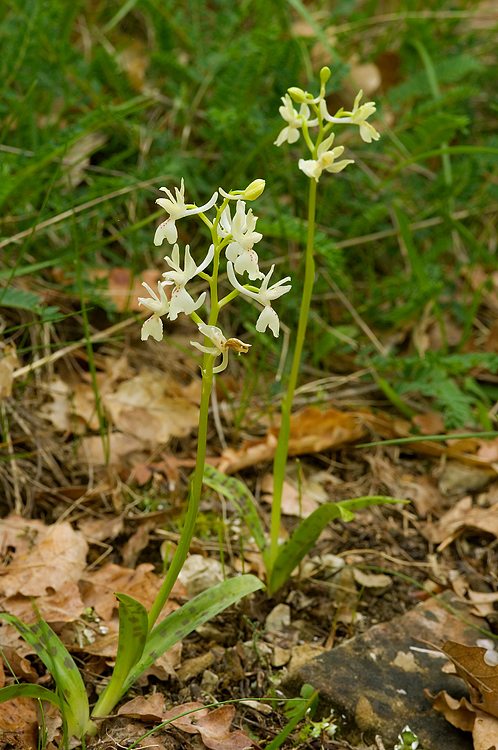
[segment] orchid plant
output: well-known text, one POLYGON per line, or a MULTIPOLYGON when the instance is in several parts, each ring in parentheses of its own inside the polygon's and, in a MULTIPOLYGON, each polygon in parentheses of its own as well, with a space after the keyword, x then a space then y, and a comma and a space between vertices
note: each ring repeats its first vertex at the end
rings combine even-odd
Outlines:
MULTIPOLYGON (((361 138, 367 142, 379 139, 380 135, 367 120, 376 111, 373 101, 360 105, 362 91, 357 94, 352 111, 339 110, 333 117, 328 112, 325 96, 325 85, 330 75, 329 68, 322 68, 320 75, 320 94, 316 97, 298 88, 290 88, 283 98, 280 113, 287 124, 280 132, 275 142, 277 146, 296 143, 302 134, 312 159, 299 159, 298 166, 310 180, 309 194, 308 231, 303 292, 293 358, 287 391, 282 403, 282 418, 274 461, 274 488, 271 518, 270 539, 266 538, 252 495, 239 479, 224 476, 213 467, 205 466, 204 482, 228 497, 243 516, 261 553, 266 572, 267 586, 271 594, 283 585, 315 543, 324 527, 332 520, 339 517, 346 521, 354 518, 354 511, 375 504, 401 502, 389 497, 371 496, 333 503, 324 503, 302 522, 284 543, 280 544, 281 505, 290 433, 291 412, 305 337, 315 274, 314 251, 314 235, 317 186, 324 172, 338 174, 355 160, 342 158, 344 146, 333 147, 335 134, 329 132, 335 124, 353 124, 359 127, 361 138), (310 128, 319 128, 314 141, 310 134, 310 128), (299 112, 294 107, 294 102, 300 105, 299 112)), ((269 299, 280 286, 267 287, 268 274, 261 286, 258 298, 261 303, 269 299)), ((271 328, 273 312, 264 312, 260 318, 271 328)), ((233 285, 238 288, 232 269, 229 264, 228 274, 233 285)))
POLYGON ((37 685, 15 685, 0 689, 0 702, 23 696, 48 700, 58 707, 63 715, 65 740, 76 735, 84 745, 84 734, 93 735, 98 730, 94 720, 109 714, 134 681, 168 649, 199 626, 242 597, 262 587, 262 582, 250 574, 224 581, 198 595, 161 621, 160 616, 188 554, 199 506, 205 465, 209 401, 215 374, 227 369, 230 349, 239 354, 248 352, 250 345, 235 338, 227 338, 217 324, 220 310, 241 294, 257 302, 262 308, 256 324, 257 331, 263 333, 269 328, 276 338, 279 334, 279 318, 271 303, 290 290, 289 277, 270 285, 274 265, 266 275, 259 270, 259 261, 254 246, 263 236, 255 230, 257 218, 250 209, 246 211, 246 202, 254 200, 263 192, 266 183, 258 178, 245 189, 226 192, 221 188, 202 207, 186 203, 184 182, 173 192, 161 187, 168 197, 156 200, 169 216, 155 231, 154 244, 159 247, 165 240, 174 247, 165 258, 168 267, 157 287, 157 292, 143 283, 150 296, 139 298, 140 304, 152 313, 142 326, 141 337, 144 342, 151 337, 160 342, 163 338, 163 319, 174 321, 182 314, 190 316, 205 342, 191 341, 192 346, 203 353, 197 459, 191 487, 188 510, 182 535, 159 592, 149 612, 141 603, 124 594, 115 594, 119 604, 119 637, 116 661, 111 678, 91 712, 84 684, 74 661, 58 637, 39 616, 35 625, 27 625, 11 614, 0 613, 4 620, 13 625, 35 650, 52 674, 57 687, 56 693, 37 685), (188 246, 180 252, 176 222, 189 215, 197 215, 210 231, 211 242, 204 258, 197 263, 188 246), (228 276, 233 289, 220 300, 218 290, 219 272, 224 253, 228 276), (198 277, 208 283, 209 290, 194 298, 186 286, 198 277), (206 213, 215 209, 215 215, 210 219, 206 213))

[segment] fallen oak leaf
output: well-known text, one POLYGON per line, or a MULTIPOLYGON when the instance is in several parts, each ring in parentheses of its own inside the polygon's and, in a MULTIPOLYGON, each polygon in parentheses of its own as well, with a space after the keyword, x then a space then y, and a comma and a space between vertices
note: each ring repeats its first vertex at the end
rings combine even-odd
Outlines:
POLYGON ((474 746, 474 750, 498 750, 498 719, 474 706, 464 697, 458 700, 449 695, 446 691, 442 691, 433 697, 426 688, 425 693, 433 702, 434 708, 445 716, 446 720, 455 727, 464 731, 471 732, 474 746))
POLYGON ((498 666, 490 665, 486 660, 487 648, 469 646, 452 641, 446 641, 441 650, 454 663, 458 676, 465 681, 469 691, 470 700, 473 706, 493 716, 498 718, 498 666))
POLYGON ((164 698, 159 692, 148 698, 138 697, 121 706, 117 714, 147 721, 158 721, 163 722, 170 721, 176 727, 191 734, 200 734, 205 745, 212 750, 247 750, 257 746, 246 733, 240 730, 229 731, 235 712, 234 705, 223 705, 211 711, 198 702, 192 702, 181 705, 167 711, 163 710, 164 698))
POLYGON ((472 507, 472 499, 469 495, 460 500, 434 524, 426 524, 423 533, 428 540, 434 543, 440 543, 438 551, 442 550, 466 529, 477 529, 483 532, 491 534, 498 538, 498 506, 494 505, 489 508, 472 507))
MULTIPOLYGON (((291 416, 290 435, 288 445, 288 455, 292 456, 307 453, 317 453, 362 439, 368 435, 367 429, 360 421, 357 414, 330 409, 324 412, 316 407, 309 406, 302 409, 291 416)), ((223 473, 230 474, 257 463, 273 460, 278 440, 279 427, 272 427, 266 437, 258 440, 245 440, 240 450, 236 451, 229 449, 223 451, 218 469, 223 473)))

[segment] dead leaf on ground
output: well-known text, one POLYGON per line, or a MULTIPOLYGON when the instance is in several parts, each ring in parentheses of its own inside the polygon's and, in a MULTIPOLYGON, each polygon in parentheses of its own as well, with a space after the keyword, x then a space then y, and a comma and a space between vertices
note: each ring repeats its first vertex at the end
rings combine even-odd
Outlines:
POLYGON ((247 750, 256 746, 246 733, 240 730, 230 731, 230 727, 235 714, 235 707, 231 705, 222 706, 211 711, 198 702, 187 703, 176 707, 168 711, 164 711, 164 698, 159 692, 149 698, 138 697, 121 706, 118 711, 118 715, 141 718, 145 721, 163 721, 173 720, 171 723, 178 728, 192 734, 199 733, 205 745, 212 750, 247 750))
MULTIPOLYGON (((78 586, 75 582, 66 582, 62 588, 50 595, 44 595, 36 597, 36 604, 40 617, 48 623, 74 622, 80 618, 85 606, 81 598, 78 586)), ((24 623, 30 624, 36 621, 37 616, 31 602, 31 598, 18 594, 2 600, 2 608, 7 612, 14 615, 24 623)))
POLYGON ((415 415, 412 419, 413 424, 419 428, 422 435, 431 435, 444 434, 446 431, 445 423, 442 415, 434 412, 427 412, 429 413, 415 415))
POLYGON ((498 719, 473 706, 464 696, 458 701, 443 690, 434 697, 426 689, 426 693, 433 701, 434 708, 443 714, 449 723, 461 730, 471 732, 474 746, 474 750, 496 750, 498 746, 498 719))
MULTIPOLYGON (((316 407, 308 406, 291 416, 291 420, 288 456, 320 452, 365 438, 368 433, 366 427, 360 423, 355 413, 349 413, 331 409, 324 412, 316 407)), ((229 474, 260 462, 273 460, 277 443, 279 428, 271 428, 265 438, 257 440, 245 440, 239 452, 227 448, 222 454, 221 461, 218 467, 221 472, 229 474)))
POLYGON ((485 662, 486 648, 476 646, 474 647, 452 641, 446 641, 442 650, 454 664, 459 677, 464 680, 469 691, 470 700, 473 706, 493 716, 498 718, 498 666, 490 665, 485 662))
POLYGON ((9 565, 5 574, 0 577, 0 594, 9 597, 19 593, 28 596, 35 596, 45 595, 50 589, 56 592, 71 582, 77 583, 81 576, 85 566, 88 546, 81 533, 74 531, 69 523, 64 522, 49 527, 45 536, 25 555, 18 557, 9 565))
POLYGON ((429 475, 415 476, 407 474, 405 468, 398 466, 376 454, 370 455, 366 454, 365 458, 371 466, 372 472, 381 486, 385 486, 390 494, 394 497, 411 500, 415 506, 419 517, 425 518, 428 512, 441 508, 444 504, 444 498, 434 484, 432 479, 429 475))
POLYGON ((472 498, 468 496, 458 501, 455 506, 442 516, 436 523, 426 524, 423 530, 424 537, 434 543, 439 543, 438 552, 450 544, 455 538, 468 529, 475 529, 498 537, 498 509, 496 505, 486 508, 472 507, 472 498))
POLYGON ((19 365, 19 361, 16 352, 16 348, 14 344, 6 344, 0 341, 0 401, 12 395, 13 379, 13 373, 19 365))
MULTIPOLYGON (((281 512, 285 515, 307 518, 310 515, 319 507, 319 503, 304 490, 300 496, 299 491, 288 482, 284 481, 282 496, 281 512)), ((261 501, 271 504, 273 500, 273 495, 274 479, 272 474, 266 474, 262 480, 261 489, 263 493, 261 501)))
MULTIPOLYGON (((143 563, 134 570, 122 567, 112 563, 108 563, 98 570, 82 576, 80 587, 85 606, 94 608, 101 618, 106 621, 111 620, 114 610, 118 608, 118 603, 114 595, 115 592, 125 593, 141 602, 149 611, 157 595, 162 581, 153 571, 154 565, 150 563, 143 563)), ((178 580, 173 587, 172 596, 186 597, 186 589, 178 580)), ((163 610, 163 617, 178 606, 169 601, 163 610)))
POLYGON ((38 746, 38 727, 37 700, 30 698, 24 698, 20 697, 0 704, 0 731, 2 747, 8 748, 11 747, 17 750, 37 750, 38 746))

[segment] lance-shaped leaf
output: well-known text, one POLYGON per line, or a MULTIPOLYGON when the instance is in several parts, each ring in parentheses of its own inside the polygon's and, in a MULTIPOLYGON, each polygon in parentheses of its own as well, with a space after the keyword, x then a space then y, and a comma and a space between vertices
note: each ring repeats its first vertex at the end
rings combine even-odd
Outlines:
POLYGON ((112 710, 120 696, 122 687, 131 670, 140 659, 143 653, 148 633, 148 617, 146 608, 139 602, 124 593, 116 593, 116 597, 119 602, 119 626, 118 649, 115 664, 110 682, 100 697, 92 713, 94 717, 104 716, 112 710))
POLYGON ((194 597, 191 601, 169 615, 156 626, 149 634, 142 657, 132 670, 125 682, 118 698, 122 696, 142 673, 147 669, 166 651, 196 628, 248 594, 262 588, 264 584, 253 575, 244 575, 224 581, 194 597))
POLYGON ((354 511, 366 507, 386 503, 402 503, 407 501, 381 496, 368 496, 335 503, 325 503, 318 508, 307 518, 302 522, 292 535, 282 547, 279 552, 269 578, 269 590, 272 594, 289 578, 291 574, 314 545, 322 531, 329 522, 339 517, 346 521, 354 519, 354 511))

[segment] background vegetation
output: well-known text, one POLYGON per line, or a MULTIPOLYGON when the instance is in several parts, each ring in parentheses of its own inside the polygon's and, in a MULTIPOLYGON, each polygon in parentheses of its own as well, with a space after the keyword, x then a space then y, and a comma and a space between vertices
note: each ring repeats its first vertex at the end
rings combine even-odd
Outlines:
MULTIPOLYGON (((112 268, 130 269, 131 276, 163 265, 163 251, 150 242, 161 211, 154 204, 158 187, 177 185, 183 176, 191 200, 203 201, 219 186, 239 188, 262 176, 268 187, 256 210, 265 239, 259 246, 264 268, 275 261, 294 278, 292 293, 281 300, 281 319, 293 331, 300 299, 300 256, 304 242, 307 179, 297 168, 299 145, 277 149, 272 143, 283 124, 278 112, 281 97, 291 84, 314 90, 318 68, 327 63, 333 72, 327 88, 333 101, 348 108, 360 86, 379 107, 374 122, 383 135, 379 143, 362 144, 355 129, 342 129, 337 138, 357 165, 320 182, 317 247, 319 267, 304 375, 366 369, 365 382, 386 381, 410 411, 434 408, 443 412, 447 427, 492 426, 488 413, 496 399, 497 346, 492 333, 497 307, 492 276, 496 263, 497 162, 496 21, 485 5, 471 1, 447 2, 353 0, 304 2, 297 0, 187 1, 154 0, 46 2, 39 0, 9 0, 0 8, 0 109, 1 305, 10 309, 4 331, 28 363, 41 342, 42 323, 50 323, 50 348, 60 346, 97 327, 117 321, 122 314, 102 291, 112 268), (344 305, 341 290, 354 310, 344 305)), ((179 238, 203 254, 206 238, 193 222, 183 221, 179 238)), ((265 338, 251 354, 258 363, 277 362, 281 343, 265 338)), ((244 304, 231 311, 232 334, 248 337, 244 304)))

